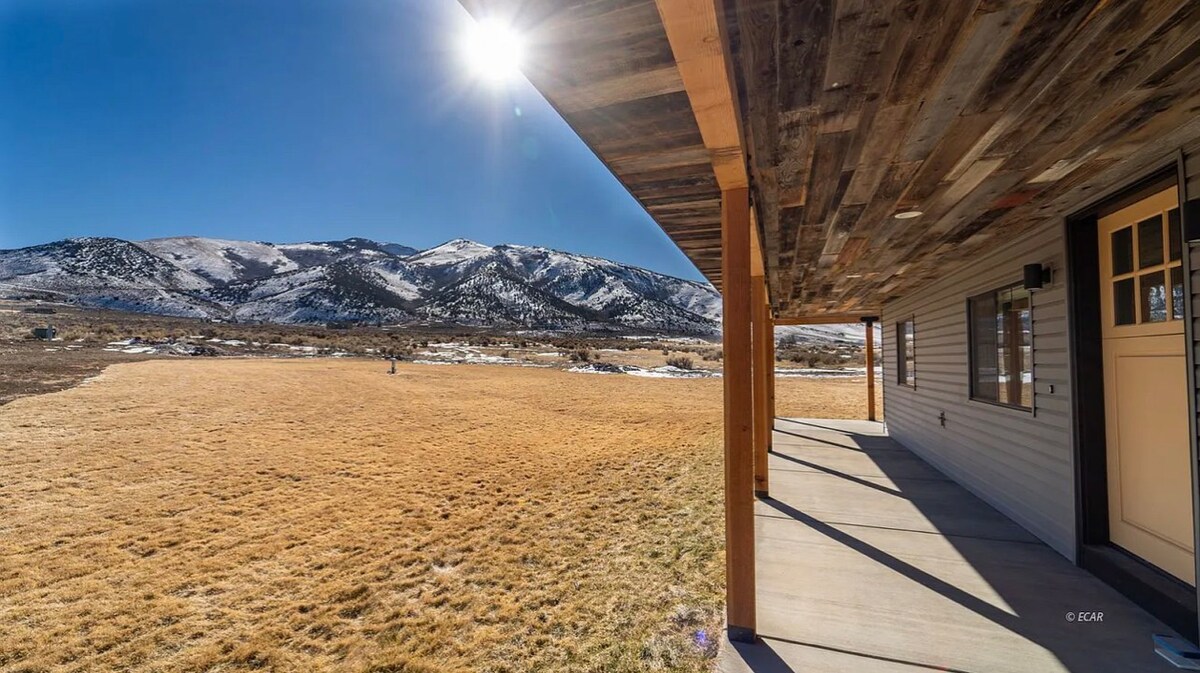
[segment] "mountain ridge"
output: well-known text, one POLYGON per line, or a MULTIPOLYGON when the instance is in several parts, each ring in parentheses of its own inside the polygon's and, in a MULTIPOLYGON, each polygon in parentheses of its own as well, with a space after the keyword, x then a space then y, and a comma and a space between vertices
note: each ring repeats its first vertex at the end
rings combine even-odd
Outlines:
POLYGON ((510 244, 490 246, 460 237, 424 250, 362 238, 282 244, 186 236, 131 241, 108 237, 82 237, 0 252, 0 294, 50 292, 82 305, 159 314, 244 322, 310 323, 349 322, 384 324, 454 324, 514 328, 716 335, 720 326, 720 296, 712 286, 605 259, 542 247, 510 244))

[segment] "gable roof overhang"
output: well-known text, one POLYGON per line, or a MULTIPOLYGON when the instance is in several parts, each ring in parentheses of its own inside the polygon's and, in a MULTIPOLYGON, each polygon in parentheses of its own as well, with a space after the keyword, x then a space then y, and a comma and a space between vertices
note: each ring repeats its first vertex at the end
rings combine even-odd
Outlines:
POLYGON ((773 309, 782 320, 876 314, 884 302, 918 288, 952 266, 1052 217, 1060 217, 1090 196, 1116 189, 1134 165, 1151 165, 1200 132, 1200 3, 1183 0, 1119 3, 1094 0, 647 0, 460 0, 475 16, 501 16, 524 34, 529 43, 525 74, 709 280, 720 285, 720 196, 739 162, 750 185, 773 309), (722 77, 729 84, 731 110, 719 110, 719 90, 722 77), (733 117, 737 128, 713 134, 714 123, 733 117), (919 218, 896 219, 902 211, 921 211, 919 218))

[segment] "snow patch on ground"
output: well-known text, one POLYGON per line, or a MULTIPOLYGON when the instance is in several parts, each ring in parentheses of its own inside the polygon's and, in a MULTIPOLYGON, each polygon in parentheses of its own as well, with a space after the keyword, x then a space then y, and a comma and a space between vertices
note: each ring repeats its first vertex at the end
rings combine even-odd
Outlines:
POLYGON ((433 344, 426 350, 415 353, 422 358, 413 362, 419 364, 486 364, 537 367, 547 367, 551 365, 539 363, 527 362, 523 360, 484 353, 477 348, 455 342, 433 344))
MULTIPOLYGON (((854 368, 834 369, 812 368, 776 368, 776 376, 782 378, 845 378, 866 377, 866 367, 856 367, 854 368)), ((876 373, 881 373, 880 369, 876 367, 876 373)))
POLYGON ((624 373, 621 368, 611 365, 606 365, 588 364, 586 365, 579 365, 568 368, 566 371, 574 373, 599 374, 619 374, 624 373))
POLYGON ((692 370, 684 369, 668 365, 666 366, 649 369, 645 369, 637 367, 629 369, 625 373, 636 376, 651 378, 672 378, 676 379, 683 378, 687 379, 698 378, 708 378, 720 376, 720 373, 707 370, 692 370))
MULTIPOLYGON (((605 363, 590 363, 571 367, 565 371, 576 373, 603 374, 625 374, 647 378, 691 379, 702 378, 718 378, 723 375, 720 371, 699 369, 695 370, 684 369, 668 365, 654 368, 647 368, 630 365, 616 365, 605 363)), ((852 378, 865 376, 866 368, 834 369, 810 369, 794 368, 792 369, 776 369, 776 376, 783 378, 852 378)))
POLYGON ((689 370, 671 366, 665 366, 653 368, 647 368, 631 365, 616 365, 605 363, 589 363, 568 368, 567 371, 575 373, 602 374, 625 374, 647 378, 705 378, 720 376, 719 372, 715 372, 707 370, 689 370))

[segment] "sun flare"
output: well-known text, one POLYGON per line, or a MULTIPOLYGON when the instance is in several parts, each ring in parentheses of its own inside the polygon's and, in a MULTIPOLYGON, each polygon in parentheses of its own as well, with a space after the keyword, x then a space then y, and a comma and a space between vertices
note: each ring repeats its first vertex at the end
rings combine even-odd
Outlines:
POLYGON ((464 51, 467 62, 472 71, 481 78, 494 83, 501 83, 520 75, 520 68, 524 50, 521 38, 508 24, 492 19, 487 19, 474 24, 464 40, 464 51))

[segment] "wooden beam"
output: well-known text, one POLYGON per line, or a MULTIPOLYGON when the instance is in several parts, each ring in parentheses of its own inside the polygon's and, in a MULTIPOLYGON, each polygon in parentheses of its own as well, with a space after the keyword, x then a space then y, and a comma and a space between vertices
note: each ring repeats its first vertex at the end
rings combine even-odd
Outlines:
POLYGON ((867 380, 867 397, 868 421, 876 421, 875 378, 874 355, 874 317, 865 317, 863 321, 865 329, 865 360, 867 380))
POLYGON ((751 311, 752 299, 750 268, 750 214, 748 189, 724 190, 722 200, 722 224, 724 440, 726 554, 726 601, 728 636, 732 641, 753 642, 756 637, 755 554, 754 525, 754 463, 751 311))
POLYGON ((773 375, 773 357, 769 346, 773 341, 773 331, 768 308, 765 278, 758 275, 751 275, 751 293, 753 369, 754 433, 754 493, 757 498, 769 498, 769 475, 768 462, 770 438, 772 429, 772 418, 768 409, 769 377, 773 375))
POLYGON ((755 209, 751 206, 751 275, 756 276, 765 277, 765 262, 766 252, 763 246, 763 241, 759 231, 757 214, 755 209))
POLYGON ((709 152, 717 182, 722 191, 748 187, 748 180, 739 109, 724 26, 724 15, 720 0, 655 0, 660 16, 705 146, 709 152))

